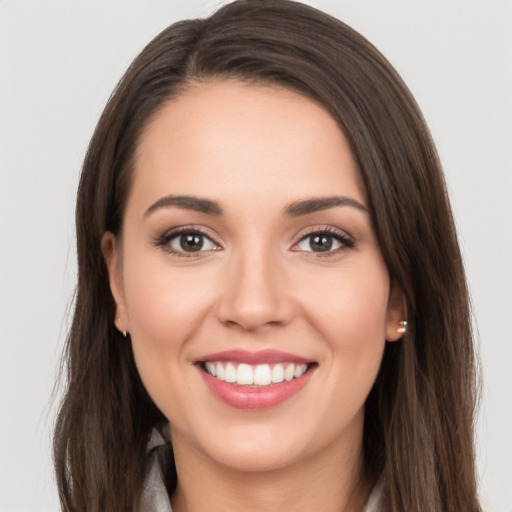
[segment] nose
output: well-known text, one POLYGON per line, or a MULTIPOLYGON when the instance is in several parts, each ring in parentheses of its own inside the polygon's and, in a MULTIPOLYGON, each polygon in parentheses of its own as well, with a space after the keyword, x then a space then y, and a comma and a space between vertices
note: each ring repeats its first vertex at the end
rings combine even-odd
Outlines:
POLYGON ((284 274, 277 263, 268 252, 259 251, 258 253, 234 255, 226 264, 226 270, 223 274, 222 290, 217 310, 217 315, 220 321, 226 325, 237 326, 246 331, 255 331, 265 326, 271 326, 284 325, 290 322, 294 314, 293 300, 287 293, 284 274))

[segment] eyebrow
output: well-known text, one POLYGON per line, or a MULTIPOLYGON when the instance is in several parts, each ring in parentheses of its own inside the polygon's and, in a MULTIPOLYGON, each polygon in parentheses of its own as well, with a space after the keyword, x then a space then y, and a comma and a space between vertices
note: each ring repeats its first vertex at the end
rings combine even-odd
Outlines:
POLYGON ((217 202, 207 199, 191 196, 185 196, 169 195, 159 199, 146 210, 144 217, 146 217, 158 209, 174 206, 182 208, 196 211, 210 215, 219 216, 223 214, 222 208, 220 206, 217 202))
POLYGON ((289 217, 295 217, 309 214, 335 207, 342 206, 347 206, 355 208, 369 214, 369 210, 362 204, 356 200, 348 197, 340 196, 330 196, 328 197, 314 198, 296 201, 287 206, 285 210, 285 215, 289 217))
MULTIPOLYGON (((369 214, 368 209, 362 204, 354 199, 342 196, 331 196, 327 197, 306 199, 293 202, 286 207, 284 211, 285 216, 290 217, 296 217, 313 213, 327 209, 340 206, 347 206, 355 208, 369 214)), ((223 211, 219 203, 211 200, 194 196, 184 195, 169 195, 159 199, 146 210, 144 217, 146 217, 158 209, 175 206, 186 209, 197 211, 208 215, 223 216, 223 211)))

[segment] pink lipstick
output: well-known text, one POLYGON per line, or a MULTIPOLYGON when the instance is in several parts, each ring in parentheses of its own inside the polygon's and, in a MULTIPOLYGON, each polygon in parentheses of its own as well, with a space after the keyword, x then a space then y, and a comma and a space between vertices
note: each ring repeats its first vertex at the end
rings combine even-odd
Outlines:
POLYGON ((205 383, 213 394, 219 399, 230 406, 243 409, 261 409, 273 407, 278 405, 297 393, 306 385, 314 370, 318 366, 315 362, 293 354, 272 350, 253 352, 241 350, 232 350, 205 355, 195 362, 205 383))

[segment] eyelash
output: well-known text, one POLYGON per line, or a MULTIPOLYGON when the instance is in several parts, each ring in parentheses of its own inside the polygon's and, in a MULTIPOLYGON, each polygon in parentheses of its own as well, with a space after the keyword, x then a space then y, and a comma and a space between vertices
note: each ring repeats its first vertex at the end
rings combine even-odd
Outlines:
MULTIPOLYGON (((204 256, 202 253, 219 250, 220 245, 212 237, 199 227, 193 226, 178 227, 166 232, 161 236, 154 240, 153 245, 162 248, 167 252, 175 256, 188 258, 192 257, 195 258, 204 256), (214 249, 194 251, 189 252, 176 250, 169 244, 173 239, 184 235, 197 235, 205 238, 218 248, 214 249)), ((354 240, 341 230, 328 226, 312 227, 300 236, 299 240, 293 244, 292 251, 306 253, 310 253, 322 258, 334 256, 347 249, 354 248, 355 244, 354 240), (316 235, 331 238, 339 242, 340 246, 334 250, 318 251, 305 251, 294 249, 301 243, 316 235)))
POLYGON ((184 226, 182 227, 178 227, 166 232, 161 236, 156 239, 153 243, 156 247, 160 247, 174 256, 187 258, 194 257, 200 257, 205 251, 193 251, 189 253, 182 251, 175 250, 170 244, 172 240, 180 236, 187 235, 198 235, 207 239, 217 247, 221 247, 212 237, 199 227, 193 226, 184 226))
POLYGON ((313 253, 315 257, 326 258, 338 255, 341 252, 347 249, 351 249, 355 247, 355 241, 343 231, 331 226, 321 226, 319 227, 315 227, 309 228, 306 232, 302 234, 298 242, 295 243, 292 248, 297 246, 302 242, 315 236, 325 236, 333 239, 340 243, 340 247, 332 250, 328 250, 324 252, 316 251, 302 251, 298 250, 295 252, 302 252, 308 255, 313 253))

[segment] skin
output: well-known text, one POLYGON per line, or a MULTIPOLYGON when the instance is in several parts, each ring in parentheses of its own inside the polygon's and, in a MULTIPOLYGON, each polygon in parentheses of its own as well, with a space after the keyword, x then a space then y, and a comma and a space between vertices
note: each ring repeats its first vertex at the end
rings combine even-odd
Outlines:
POLYGON ((399 339, 398 322, 404 318, 401 291, 390 282, 368 211, 352 205, 334 206, 302 215, 285 215, 285 209, 298 200, 343 196, 369 209, 359 172, 346 140, 333 118, 317 103, 285 88, 242 84, 227 80, 193 84, 185 94, 163 106, 144 130, 137 149, 133 181, 126 205, 121 238, 106 232, 102 245, 109 272, 112 292, 117 305, 116 327, 130 332, 137 368, 150 395, 169 420, 178 473, 178 488, 172 498, 173 511, 232 510, 288 510, 356 511, 362 509, 370 489, 360 470, 364 403, 378 372, 386 341, 399 339), (241 410, 219 401, 205 385, 195 361, 206 354, 238 348, 250 351, 274 349, 297 354, 317 363, 305 388, 278 406, 260 410, 241 410), (177 226, 193 226, 207 233, 202 251, 178 255, 179 237, 158 246, 161 237, 177 226), (201 197, 218 203, 224 214, 215 215, 173 205, 149 208, 168 194, 201 197), (351 241, 352 246, 333 240, 333 251, 312 251, 310 233, 330 229, 351 241))

